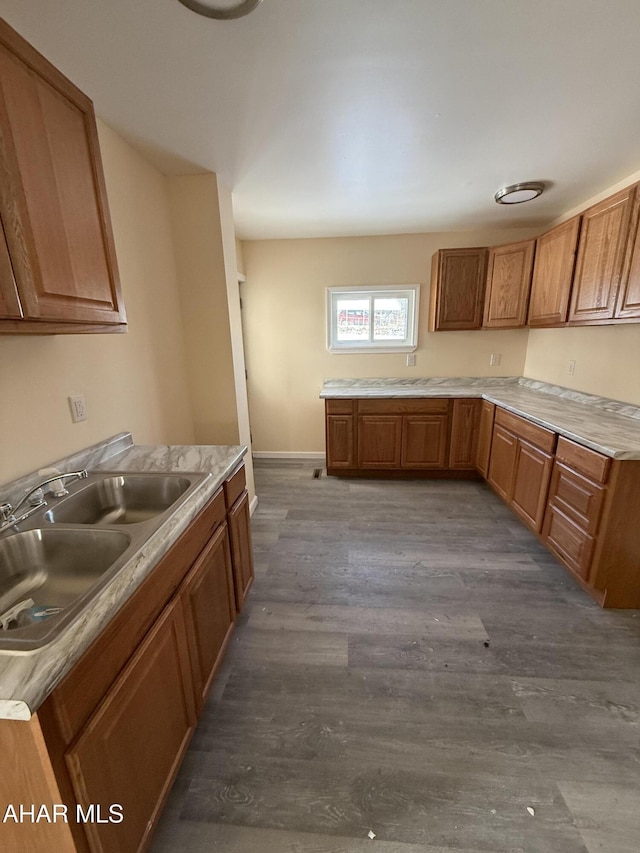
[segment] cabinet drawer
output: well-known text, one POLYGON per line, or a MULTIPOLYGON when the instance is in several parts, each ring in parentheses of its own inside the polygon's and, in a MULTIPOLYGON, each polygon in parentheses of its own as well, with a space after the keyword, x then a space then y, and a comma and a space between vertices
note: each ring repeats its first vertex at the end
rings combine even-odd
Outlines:
POLYGON ((597 531, 602 509, 605 492, 604 487, 596 484, 556 460, 553 471, 550 492, 550 501, 566 515, 574 521, 588 533, 594 535, 597 531))
POLYGON ((356 401, 352 399, 327 399, 325 402, 325 408, 326 414, 353 414, 354 405, 356 401))
POLYGON ((449 410, 449 398, 427 398, 423 399, 409 398, 399 398, 395 399, 376 399, 358 400, 358 414, 447 414, 449 410))
POLYGON ((588 579, 595 539, 556 508, 553 504, 549 504, 546 512, 542 534, 545 543, 567 566, 584 580, 588 579))
POLYGON ((503 409, 498 407, 496 408, 495 423, 502 426, 507 429, 548 453, 552 453, 555 447, 556 441, 556 434, 548 429, 541 427, 526 420, 503 409))
POLYGON ((570 467, 599 483, 606 483, 612 459, 560 436, 557 447, 556 457, 570 467))
POLYGON ((225 502, 227 511, 232 507, 235 502, 245 489, 246 485, 245 467, 243 463, 232 475, 225 480, 224 485, 225 502))

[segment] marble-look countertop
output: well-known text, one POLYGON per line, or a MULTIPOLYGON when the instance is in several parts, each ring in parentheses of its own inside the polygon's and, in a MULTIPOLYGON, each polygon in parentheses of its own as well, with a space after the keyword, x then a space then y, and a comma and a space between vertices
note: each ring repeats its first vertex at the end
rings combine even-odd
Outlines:
MULTIPOLYGON (((27 720, 32 715, 152 570, 228 476, 240 463, 247 451, 246 446, 156 446, 134 445, 130 433, 124 433, 86 450, 51 464, 65 471, 86 467, 91 471, 202 472, 209 474, 184 504, 171 513, 161 526, 151 535, 112 580, 62 632, 56 639, 46 646, 33 651, 0 651, 0 718, 27 720)), ((0 488, 1 497, 21 494, 40 479, 37 475, 30 475, 0 488)))
POLYGON ((640 408, 622 402, 583 393, 537 381, 518 377, 488 378, 469 377, 465 378, 395 379, 349 379, 327 380, 319 396, 324 399, 428 397, 479 397, 489 401, 580 444, 615 459, 640 460, 640 408))

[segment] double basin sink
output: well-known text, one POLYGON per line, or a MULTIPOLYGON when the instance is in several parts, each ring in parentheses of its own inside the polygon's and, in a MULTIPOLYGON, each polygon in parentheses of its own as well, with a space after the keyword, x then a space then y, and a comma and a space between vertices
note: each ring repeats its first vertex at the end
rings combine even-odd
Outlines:
POLYGON ((68 486, 69 494, 62 498, 47 498, 48 503, 24 521, 0 536, 0 627, 0 650, 29 651, 42 647, 56 638, 64 628, 80 614, 165 521, 188 500, 201 483, 211 475, 204 473, 157 474, 153 473, 101 472, 68 486))

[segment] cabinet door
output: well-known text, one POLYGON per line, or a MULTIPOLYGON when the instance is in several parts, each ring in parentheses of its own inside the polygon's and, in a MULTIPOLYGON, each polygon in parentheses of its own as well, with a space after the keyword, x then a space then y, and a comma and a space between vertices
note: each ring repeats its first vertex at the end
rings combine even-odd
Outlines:
POLYGON ((565 324, 567 318, 570 293, 573 276, 581 218, 578 216, 560 225, 537 239, 528 318, 528 326, 549 326, 565 324))
POLYGON ((351 468, 355 467, 354 448, 354 415, 326 415, 326 463, 328 468, 351 468))
POLYGON ((401 467, 406 468, 435 469, 443 469, 447 467, 448 455, 448 415, 407 415, 403 417, 401 467))
POLYGON ((226 525, 223 525, 210 541, 184 582, 182 596, 185 613, 185 620, 190 649, 197 711, 204 705, 233 627, 236 612, 233 580, 226 525))
POLYGON ((2 175, 0 198, 7 239, 25 317, 30 319, 84 323, 119 324, 125 322, 92 102, 2 21, 0 32, 0 168, 2 175))
POLYGON ((553 457, 538 448, 519 439, 516 457, 513 491, 511 505, 527 526, 536 532, 540 532, 542 525, 551 475, 553 457))
POLYGON ((235 503, 228 515, 228 520, 231 545, 231 552, 236 608, 239 613, 254 579, 254 568, 250 521, 249 498, 246 490, 235 503))
POLYGON ((373 469, 399 468, 401 461, 402 433, 402 415, 360 415, 358 419, 358 435, 357 439, 358 455, 358 466, 373 469))
POLYGON ((478 430, 482 400, 478 399, 458 399, 453 401, 453 409, 448 468, 453 469, 474 469, 476 462, 476 450, 478 439, 478 430))
POLYGON ((595 322, 593 321, 613 319, 622 272, 635 187, 630 187, 585 211, 583 216, 569 316, 569 323, 595 322))
POLYGON ((20 318, 22 314, 19 298, 3 225, 2 219, 0 217, 0 319, 20 318))
POLYGON ((486 479, 488 475, 495 411, 495 405, 483 399, 481 407, 476 456, 476 468, 486 479))
POLYGON ((518 441, 515 436, 498 425, 494 425, 488 476, 488 481, 494 489, 507 503, 511 502, 514 482, 516 458, 518 441))
POLYGON ((584 580, 588 580, 595 543, 595 539, 591 536, 581 527, 562 513, 554 504, 550 504, 546 511, 542 533, 542 540, 571 570, 584 580))
POLYGON ((92 853, 134 853, 145 845, 174 778, 196 722, 190 660, 186 639, 181 598, 176 598, 166 609, 95 712, 66 756, 78 803, 86 810, 91 804, 99 807, 103 818, 109 818, 109 807, 113 804, 122 805, 124 820, 120 823, 88 823, 85 827, 92 853))
POLYGON ((481 329, 482 323, 485 291, 488 250, 483 248, 443 249, 434 254, 432 264, 429 331, 481 329))
POLYGON ((640 318, 640 190, 636 190, 636 196, 635 211, 629 240, 622 284, 619 290, 615 314, 615 318, 640 318))
POLYGON ((491 248, 489 254, 486 301, 483 326, 491 328, 512 328, 525 326, 526 322, 535 247, 535 239, 491 248))

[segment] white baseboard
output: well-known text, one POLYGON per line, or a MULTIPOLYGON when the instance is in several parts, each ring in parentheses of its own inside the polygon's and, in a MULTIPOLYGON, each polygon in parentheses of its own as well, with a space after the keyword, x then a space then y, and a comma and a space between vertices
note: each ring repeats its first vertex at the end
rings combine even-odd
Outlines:
POLYGON ((325 460, 325 452, 291 452, 269 451, 253 451, 252 454, 253 458, 260 459, 281 459, 304 460, 316 460, 324 462, 325 460))
POLYGON ((254 495, 250 502, 250 516, 253 516, 258 504, 258 496, 254 495))

